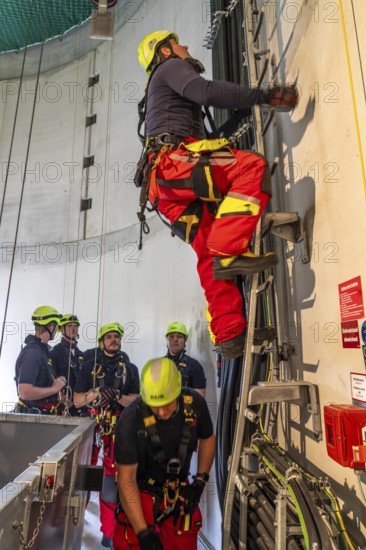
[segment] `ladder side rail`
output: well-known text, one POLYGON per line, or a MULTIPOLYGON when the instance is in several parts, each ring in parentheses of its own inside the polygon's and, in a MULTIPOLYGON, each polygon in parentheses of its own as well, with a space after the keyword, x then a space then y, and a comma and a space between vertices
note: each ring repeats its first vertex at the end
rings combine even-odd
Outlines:
MULTIPOLYGON (((226 549, 230 547, 232 517, 237 474, 243 447, 244 432, 246 421, 246 412, 248 404, 248 395, 250 384, 252 377, 253 359, 252 346, 255 325, 257 304, 257 292, 259 275, 257 273, 252 275, 252 284, 250 293, 248 323, 248 330, 243 360, 244 362, 239 399, 238 411, 233 445, 225 494, 223 513, 223 534, 222 547, 226 549)), ((257 85, 258 79, 256 65, 253 49, 252 48, 254 23, 253 4, 252 0, 244 0, 244 12, 246 15, 251 14, 251 25, 250 29, 244 20, 243 24, 245 47, 246 46, 249 75, 249 80, 251 85, 257 85)), ((254 135, 256 147, 255 148, 259 153, 264 154, 264 142, 262 132, 262 121, 259 106, 255 106, 253 110, 254 135)), ((261 230, 259 222, 256 229, 254 243, 254 252, 259 255, 260 245, 260 236, 261 230)), ((239 541, 241 548, 246 548, 246 541, 239 541)))

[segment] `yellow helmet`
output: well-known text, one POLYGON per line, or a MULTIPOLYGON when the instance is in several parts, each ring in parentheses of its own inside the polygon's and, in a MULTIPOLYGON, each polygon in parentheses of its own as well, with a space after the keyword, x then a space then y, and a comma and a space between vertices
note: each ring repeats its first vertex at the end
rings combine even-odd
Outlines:
POLYGON ((188 338, 188 332, 186 326, 182 323, 178 322, 174 322, 169 324, 164 335, 167 336, 172 333, 179 333, 184 335, 185 339, 186 342, 188 338))
POLYGON ((80 326, 80 322, 77 316, 73 314, 63 314, 60 320, 60 327, 64 326, 71 323, 78 324, 76 325, 80 326))
POLYGON ((162 407, 167 405, 177 399, 181 392, 182 384, 182 377, 174 362, 170 359, 166 357, 150 359, 144 367, 141 374, 140 387, 140 392, 143 402, 149 406, 154 407, 162 407))
POLYGON ((105 335, 110 332, 117 332, 120 336, 122 338, 124 334, 124 329, 122 325, 116 322, 114 323, 108 324, 103 326, 99 329, 98 336, 98 344, 102 340, 105 335))
POLYGON ((53 322, 55 322, 59 327, 60 321, 61 316, 56 309, 51 306, 40 306, 34 310, 32 316, 32 320, 35 325, 40 325, 45 326, 53 322))
POLYGON ((142 68, 146 71, 148 75, 151 73, 151 65, 156 53, 159 46, 169 37, 174 39, 179 42, 178 36, 174 33, 170 31, 164 30, 159 30, 154 32, 147 35, 140 43, 138 47, 138 58, 142 68))

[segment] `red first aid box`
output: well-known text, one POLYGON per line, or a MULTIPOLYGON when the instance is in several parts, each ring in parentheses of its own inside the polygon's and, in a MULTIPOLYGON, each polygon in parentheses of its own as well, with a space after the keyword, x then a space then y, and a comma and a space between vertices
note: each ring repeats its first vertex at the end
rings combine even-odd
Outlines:
POLYGON ((366 409, 355 405, 347 404, 330 404, 324 406, 324 418, 326 442, 328 455, 334 460, 343 466, 354 468, 365 467, 365 463, 356 461, 354 458, 353 446, 363 446, 366 442, 363 441, 362 434, 362 428, 366 427, 366 409))

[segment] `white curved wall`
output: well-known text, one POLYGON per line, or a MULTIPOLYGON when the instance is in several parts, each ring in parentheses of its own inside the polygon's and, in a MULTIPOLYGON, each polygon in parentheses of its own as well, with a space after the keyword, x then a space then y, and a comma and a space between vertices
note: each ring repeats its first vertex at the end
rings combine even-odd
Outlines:
MULTIPOLYGON (((164 354, 166 350, 164 332, 168 323, 178 319, 189 327, 188 351, 203 363, 208 381, 207 398, 214 416, 217 408, 214 354, 206 328, 205 303, 195 267, 195 254, 183 242, 171 237, 169 231, 156 216, 149 216, 150 234, 144 237, 142 252, 138 250, 139 228, 136 213, 139 209, 139 192, 131 181, 141 148, 136 133, 137 121, 137 101, 143 96, 146 78, 137 61, 137 46, 145 35, 159 28, 171 28, 180 35, 185 43, 192 44, 191 51, 210 68, 210 54, 201 46, 208 26, 207 6, 192 0, 185 3, 186 18, 179 17, 177 6, 163 1, 147 0, 131 17, 115 32, 114 41, 107 41, 80 57, 56 68, 41 72, 27 167, 14 266, 11 283, 5 330, 5 340, 1 358, 2 381, 0 399, 5 409, 15 400, 14 365, 26 332, 32 331, 31 312, 39 305, 48 303, 64 313, 73 311, 81 318, 80 347, 86 349, 95 346, 96 326, 117 320, 125 325, 126 332, 123 347, 140 369, 150 357, 164 354), (82 167, 84 155, 94 154, 95 163, 89 170, 89 181, 82 167), (80 199, 92 197, 92 208, 85 213, 80 212, 80 199), (85 129, 85 116, 91 113, 97 114, 97 124, 85 129), (99 73, 99 83, 93 88, 88 87, 89 76, 99 73)), ((27 147, 36 77, 33 73, 40 48, 32 48, 27 54, 30 67, 23 83, 12 151, 3 222, 0 229, 2 247, 0 312, 4 312, 11 261, 27 147)), ((18 80, 1 81, 3 97, 0 107, 0 163, 2 170, 0 190, 2 196, 16 106, 18 80)), ((63 51, 57 52, 52 42, 44 48, 44 67, 54 65, 58 55, 63 60, 63 51)), ((216 521, 216 527, 209 539, 219 546, 220 521, 216 521)), ((217 501, 211 497, 210 514, 218 515, 217 501)), ((7 56, 0 56, 0 64, 9 71, 7 56)))

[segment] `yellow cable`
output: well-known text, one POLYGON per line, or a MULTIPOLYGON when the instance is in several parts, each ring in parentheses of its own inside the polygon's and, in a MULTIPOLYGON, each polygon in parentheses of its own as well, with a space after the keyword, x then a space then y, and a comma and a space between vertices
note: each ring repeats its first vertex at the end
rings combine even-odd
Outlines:
POLYGON ((336 517, 341 530, 341 534, 342 534, 345 540, 349 550, 357 550, 353 544, 349 536, 343 521, 337 498, 333 492, 330 488, 326 488, 324 491, 328 496, 332 502, 333 506, 333 510, 336 517))
POLYGON ((349 75, 351 91, 353 109, 355 121, 357 140, 360 158, 362 176, 365 194, 366 196, 366 178, 362 145, 359 126, 357 108, 355 99, 354 86, 353 82, 349 51, 347 37, 343 7, 343 0, 339 0, 342 29, 345 47, 347 66, 349 75))

